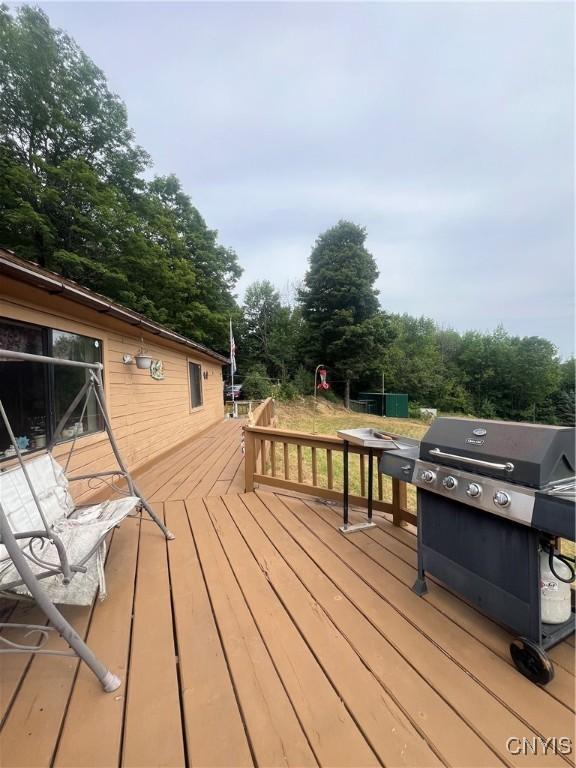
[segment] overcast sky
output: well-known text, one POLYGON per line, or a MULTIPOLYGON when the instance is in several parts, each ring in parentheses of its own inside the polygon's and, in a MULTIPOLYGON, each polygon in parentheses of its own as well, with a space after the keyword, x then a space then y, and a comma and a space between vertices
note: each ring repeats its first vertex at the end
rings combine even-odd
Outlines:
POLYGON ((254 280, 268 278, 281 288, 303 276, 315 236, 343 217, 366 226, 369 246, 378 263, 381 304, 386 310, 428 316, 455 329, 491 329, 501 322, 514 334, 547 336, 568 356, 574 344, 573 55, 573 6, 569 3, 224 3, 46 3, 42 4, 54 24, 67 30, 107 75, 112 89, 124 99, 138 141, 152 155, 157 173, 175 173, 223 244, 234 248, 245 271, 238 291, 254 280))

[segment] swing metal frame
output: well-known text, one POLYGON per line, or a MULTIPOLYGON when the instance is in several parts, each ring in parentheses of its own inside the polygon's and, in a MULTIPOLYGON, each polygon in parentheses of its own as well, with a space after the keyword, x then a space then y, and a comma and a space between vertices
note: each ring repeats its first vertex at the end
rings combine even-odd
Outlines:
MULTIPOLYGON (((18 444, 0 397, 0 417, 7 431, 15 457, 24 477, 43 525, 43 529, 23 532, 14 532, 0 502, 0 544, 4 546, 21 579, 2 585, 2 592, 24 585, 52 625, 17 624, 0 622, 0 653, 24 652, 32 654, 75 655, 85 662, 98 679, 106 692, 113 692, 122 682, 94 654, 49 598, 41 584, 42 579, 61 574, 63 584, 68 584, 76 575, 86 572, 85 565, 96 552, 109 533, 104 534, 78 563, 70 563, 64 545, 47 520, 26 466, 26 460, 18 444), (58 563, 47 563, 34 550, 35 545, 48 538, 54 545, 58 556, 58 563), (17 628, 27 630, 25 637, 37 633, 37 643, 15 642, 6 637, 3 631, 17 628), (61 651, 44 648, 52 632, 56 632, 64 638, 71 650, 61 651), (34 573, 29 562, 47 568, 39 573, 34 573)), ((68 476, 67 471, 79 435, 75 431, 63 470, 69 482, 91 480, 105 482, 110 478, 120 478, 126 483, 128 495, 138 498, 138 506, 147 513, 160 529, 167 540, 174 540, 174 535, 169 531, 140 491, 124 461, 114 435, 106 403, 102 375, 103 367, 102 363, 89 363, 0 349, 0 360, 26 361, 48 365, 80 368, 86 370, 86 379, 60 420, 44 452, 50 454, 69 419, 83 400, 80 422, 84 417, 90 398, 93 397, 119 469, 103 472, 86 473, 68 476)))

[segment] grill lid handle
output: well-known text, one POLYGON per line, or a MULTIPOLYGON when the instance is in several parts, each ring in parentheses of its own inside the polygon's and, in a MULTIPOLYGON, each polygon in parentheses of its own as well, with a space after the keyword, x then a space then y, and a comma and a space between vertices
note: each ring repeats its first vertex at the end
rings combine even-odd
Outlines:
POLYGON ((510 472, 514 471, 514 464, 510 462, 504 464, 486 461, 469 457, 448 453, 443 451, 438 448, 429 449, 429 454, 436 456, 460 461, 478 466, 510 472))

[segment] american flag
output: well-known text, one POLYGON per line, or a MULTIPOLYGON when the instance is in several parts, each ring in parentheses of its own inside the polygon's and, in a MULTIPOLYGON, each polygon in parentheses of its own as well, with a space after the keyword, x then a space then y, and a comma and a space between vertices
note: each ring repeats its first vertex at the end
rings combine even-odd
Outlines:
POLYGON ((231 374, 233 375, 236 371, 236 366, 235 353, 236 349, 233 335, 231 318, 230 320, 230 354, 231 374))

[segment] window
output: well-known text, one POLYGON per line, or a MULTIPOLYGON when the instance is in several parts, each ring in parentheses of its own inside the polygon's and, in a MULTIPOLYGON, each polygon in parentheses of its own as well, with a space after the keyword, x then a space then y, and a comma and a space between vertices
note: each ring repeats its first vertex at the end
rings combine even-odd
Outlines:
POLYGON ((202 394, 202 383, 201 366, 195 363, 189 362, 189 376, 190 384, 191 404, 192 408, 200 407, 203 403, 202 394))
MULTIPOLYGON (((52 366, 26 361, 0 359, 0 395, 19 446, 22 451, 41 449, 48 443, 57 425, 85 380, 87 372, 81 369, 52 366)), ((87 362, 101 362, 101 344, 100 340, 47 328, 0 319, 0 348, 87 362)), ((103 425, 92 397, 81 420, 82 402, 68 418, 59 440, 66 440, 77 434, 86 434, 102 430, 103 425)), ((2 422, 0 426, 0 460, 13 454, 6 428, 2 422)))
MULTIPOLYGON (((101 343, 97 340, 74 334, 52 330, 52 356, 64 359, 93 363, 101 361, 101 343)), ((53 366, 54 429, 58 424, 85 381, 86 371, 82 369, 53 366)), ((69 418, 62 431, 62 439, 74 436, 76 430, 80 434, 96 432, 102 429, 101 416, 94 398, 90 397, 82 421, 79 421, 85 401, 81 402, 69 418)))

